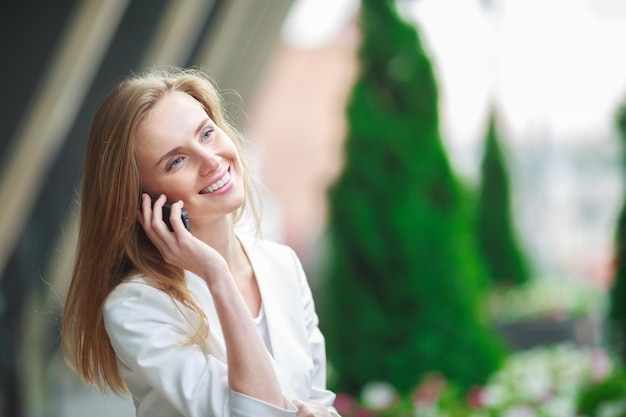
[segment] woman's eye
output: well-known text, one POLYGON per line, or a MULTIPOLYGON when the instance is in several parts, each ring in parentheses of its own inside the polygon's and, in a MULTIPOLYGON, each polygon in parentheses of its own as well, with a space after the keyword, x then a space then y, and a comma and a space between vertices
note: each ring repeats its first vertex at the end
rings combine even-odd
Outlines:
POLYGON ((170 164, 168 167, 168 170, 175 168, 182 163, 183 158, 181 157, 176 157, 170 164))
POLYGON ((203 135, 203 140, 208 140, 213 136, 214 130, 213 128, 206 130, 203 135))

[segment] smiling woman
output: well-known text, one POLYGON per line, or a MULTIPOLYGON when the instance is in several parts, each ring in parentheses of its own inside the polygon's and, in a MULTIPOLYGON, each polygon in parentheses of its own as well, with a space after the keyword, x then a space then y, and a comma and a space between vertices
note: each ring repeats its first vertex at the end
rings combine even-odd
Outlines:
MULTIPOLYGON (((194 224, 202 220, 223 222, 227 217, 222 216, 240 208, 244 200, 243 169, 237 148, 229 135, 220 128, 198 101, 188 94, 178 91, 166 93, 154 106, 148 117, 139 124, 136 135, 137 163, 143 191, 155 197, 165 193, 169 201, 182 201, 194 224)), ((198 230, 204 231, 204 227, 198 230)))
POLYGON ((131 392, 139 416, 335 416, 334 394, 326 389, 325 346, 308 283, 299 260, 289 247, 257 238, 234 233, 234 226, 250 194, 251 177, 241 153, 239 139, 224 118, 219 93, 202 72, 170 68, 127 79, 111 91, 96 114, 89 136, 81 200, 81 221, 76 262, 63 317, 62 337, 67 360, 86 382, 118 393, 131 392), (162 219, 163 206, 169 200, 172 232, 162 219), (183 207, 189 214, 193 234, 185 228, 180 218, 183 207))

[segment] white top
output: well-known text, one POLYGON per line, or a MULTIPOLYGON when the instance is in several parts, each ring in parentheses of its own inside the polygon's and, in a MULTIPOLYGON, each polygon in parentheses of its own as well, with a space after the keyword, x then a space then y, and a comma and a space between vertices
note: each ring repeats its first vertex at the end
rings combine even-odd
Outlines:
POLYGON ((287 405, 285 410, 231 390, 228 384, 226 350, 223 334, 211 294, 205 282, 193 273, 186 272, 185 278, 189 289, 205 312, 209 323, 209 336, 202 344, 189 344, 188 340, 195 334, 198 318, 187 308, 150 284, 144 276, 133 276, 117 286, 107 299, 104 308, 104 317, 106 330, 117 356, 121 375, 131 392, 139 417, 296 417, 297 409, 291 400, 316 400, 327 406, 330 412, 337 414, 332 406, 335 395, 326 389, 326 362, 324 338, 318 327, 318 318, 309 286, 298 258, 290 248, 271 242, 240 238, 257 278, 263 306, 259 322, 260 331, 269 347, 277 377, 287 405))
POLYGON ((258 316, 254 318, 254 321, 261 337, 264 343, 266 348, 271 355, 272 353, 271 342, 269 337, 269 333, 267 324, 267 320, 264 313, 264 309, 262 303, 260 308, 258 316))

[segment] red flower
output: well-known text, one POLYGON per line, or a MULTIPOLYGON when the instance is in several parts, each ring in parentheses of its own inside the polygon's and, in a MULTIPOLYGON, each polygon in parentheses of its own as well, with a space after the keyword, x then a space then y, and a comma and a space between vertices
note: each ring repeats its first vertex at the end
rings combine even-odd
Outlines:
POLYGON ((441 392, 446 386, 446 379, 439 373, 432 373, 426 375, 422 380, 422 381, 415 390, 413 394, 413 402, 419 406, 425 406, 427 407, 435 404, 438 400, 441 392))
POLYGON ((612 370, 612 365, 608 356, 604 350, 599 348, 593 350, 591 357, 591 371, 593 380, 598 382, 602 381, 607 378, 610 374, 612 370))
POLYGON ((485 392, 484 387, 474 386, 468 391, 467 398, 467 403, 471 408, 476 409, 480 409, 485 407, 485 403, 484 398, 485 392))
POLYGON ((339 393, 336 397, 334 404, 335 408, 336 408, 340 415, 347 416, 351 414, 355 410, 356 402, 355 398, 348 394, 343 393, 339 393))

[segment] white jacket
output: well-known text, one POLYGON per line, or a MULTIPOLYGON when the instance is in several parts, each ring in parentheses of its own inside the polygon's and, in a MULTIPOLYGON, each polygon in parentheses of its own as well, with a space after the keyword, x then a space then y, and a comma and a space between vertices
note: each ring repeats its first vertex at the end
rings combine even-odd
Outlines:
POLYGON ((192 294, 197 297, 208 319, 210 335, 203 344, 186 343, 195 333, 197 319, 188 308, 173 300, 165 293, 151 286, 140 276, 134 276, 117 287, 107 298, 104 309, 104 319, 107 332, 118 359, 120 372, 132 395, 138 417, 253 417, 296 416, 297 409, 291 401, 312 399, 322 402, 334 415, 337 411, 332 407, 335 395, 326 389, 326 362, 324 337, 320 331, 311 292, 301 265, 295 253, 288 247, 271 242, 240 238, 254 270, 259 287, 269 332, 275 370, 289 409, 282 409, 231 390, 228 385, 225 342, 212 297, 205 282, 193 273, 186 272, 187 284, 192 294))

